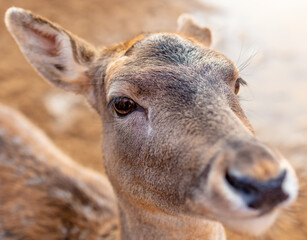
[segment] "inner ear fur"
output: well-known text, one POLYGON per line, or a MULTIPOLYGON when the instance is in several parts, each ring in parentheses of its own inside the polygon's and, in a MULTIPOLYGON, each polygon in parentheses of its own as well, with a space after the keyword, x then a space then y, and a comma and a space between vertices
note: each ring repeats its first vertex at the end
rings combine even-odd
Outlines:
POLYGON ((90 80, 87 74, 91 63, 95 60, 96 50, 93 46, 77 37, 50 21, 23 9, 13 7, 8 9, 5 15, 5 22, 8 29, 17 43, 19 47, 33 67, 46 79, 55 85, 61 88, 78 93, 86 93, 90 86, 90 80))
POLYGON ((183 15, 179 16, 178 21, 177 20, 178 26, 177 31, 188 37, 190 37, 196 40, 206 46, 209 47, 211 44, 212 39, 211 35, 211 31, 206 27, 202 27, 196 24, 193 19, 189 14, 181 14, 183 15))

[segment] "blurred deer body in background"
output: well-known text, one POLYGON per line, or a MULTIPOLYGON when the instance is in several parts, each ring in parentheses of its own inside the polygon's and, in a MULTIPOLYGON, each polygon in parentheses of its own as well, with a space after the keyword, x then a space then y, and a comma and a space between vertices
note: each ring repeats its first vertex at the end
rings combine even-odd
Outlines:
MULTIPOLYGON (((210 49, 211 35, 209 29, 196 26, 189 17, 184 16, 179 19, 179 33, 156 33, 142 34, 128 41, 108 47, 96 48, 49 21, 22 9, 12 8, 6 12, 6 25, 28 60, 41 75, 58 87, 84 95, 102 118, 102 148, 106 173, 116 194, 119 208, 121 239, 226 239, 222 224, 240 232, 255 235, 262 234, 272 225, 280 209, 290 204, 296 199, 298 188, 296 176, 291 166, 279 153, 259 141, 253 134, 253 130, 240 105, 236 95, 243 81, 233 63, 222 54, 210 49)), ((94 187, 91 177, 83 179, 81 168, 74 165, 76 172, 66 173, 77 182, 77 178, 91 189, 98 188, 104 194, 112 193, 98 180, 94 187)), ((110 218, 116 216, 116 212, 111 205, 110 218)), ((53 163, 62 169, 62 163, 59 159, 53 163)), ((87 191, 87 186, 81 190, 87 191)), ((64 178, 62 182, 69 181, 64 178)))
POLYGON ((0 228, 0 239, 64 239, 98 239, 97 236, 102 236, 99 239, 114 239, 118 226, 116 202, 112 188, 106 178, 90 170, 78 165, 57 149, 41 131, 30 123, 17 112, 7 107, 0 105, 0 161, 1 201, 0 213, 1 217, 0 228))

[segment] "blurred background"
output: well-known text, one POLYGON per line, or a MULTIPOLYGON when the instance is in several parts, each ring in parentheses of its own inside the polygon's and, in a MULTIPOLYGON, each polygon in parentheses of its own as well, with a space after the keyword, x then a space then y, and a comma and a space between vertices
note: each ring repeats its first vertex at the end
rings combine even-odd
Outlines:
MULTIPOLYGON (((85 1, 67 0, 12 0, 8 1, 0 0, 0 13, 2 17, 9 6, 16 6, 31 10, 59 24, 79 36, 96 45, 105 45, 123 41, 141 32, 156 31, 175 31, 177 17, 183 13, 191 13, 199 24, 209 26, 213 33, 213 48, 222 52, 236 63, 240 70, 242 77, 248 82, 248 86, 241 89, 240 96, 243 107, 261 139, 278 148, 295 164, 304 166, 304 161, 307 155, 307 14, 307 2, 303 0, 269 0, 265 1, 249 0, 197 0, 89 0, 85 1)), ((0 21, 0 103, 8 105, 21 111, 32 121, 44 130, 47 134, 61 149, 83 165, 102 171, 100 144, 100 122, 96 113, 88 107, 83 98, 54 88, 38 76, 27 62, 6 30, 3 21, 0 21)))

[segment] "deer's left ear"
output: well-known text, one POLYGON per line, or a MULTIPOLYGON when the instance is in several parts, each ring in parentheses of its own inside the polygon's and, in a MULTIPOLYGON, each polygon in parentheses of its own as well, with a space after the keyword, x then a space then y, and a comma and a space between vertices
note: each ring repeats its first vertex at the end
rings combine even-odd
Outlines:
POLYGON ((189 37, 193 38, 204 45, 208 47, 211 45, 211 32, 208 28, 199 26, 194 22, 192 17, 188 14, 182 14, 178 19, 178 27, 177 31, 189 37))
POLYGON ((27 59, 38 72, 50 82, 59 87, 67 90, 86 95, 90 87, 90 80, 87 73, 91 64, 95 58, 97 53, 94 47, 65 30, 59 26, 43 18, 23 9, 13 7, 8 9, 5 15, 5 22, 8 29, 14 38, 27 59))

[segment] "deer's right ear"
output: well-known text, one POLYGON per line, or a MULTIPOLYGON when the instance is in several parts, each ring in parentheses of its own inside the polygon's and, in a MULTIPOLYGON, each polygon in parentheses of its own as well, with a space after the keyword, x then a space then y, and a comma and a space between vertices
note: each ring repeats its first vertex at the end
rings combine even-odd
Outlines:
POLYGON ((208 28, 204 27, 201 27, 196 24, 193 19, 189 14, 184 14, 180 15, 177 21, 178 22, 178 26, 177 31, 189 37, 193 38, 208 47, 211 45, 211 40, 212 42, 211 36, 211 32, 208 28))
POLYGON ((90 89, 90 80, 87 73, 90 65, 96 57, 96 52, 95 48, 53 23, 28 11, 18 8, 13 7, 8 9, 5 15, 5 22, 8 29, 14 38, 27 59, 38 72, 53 84, 64 89, 78 93, 87 94, 90 89))

